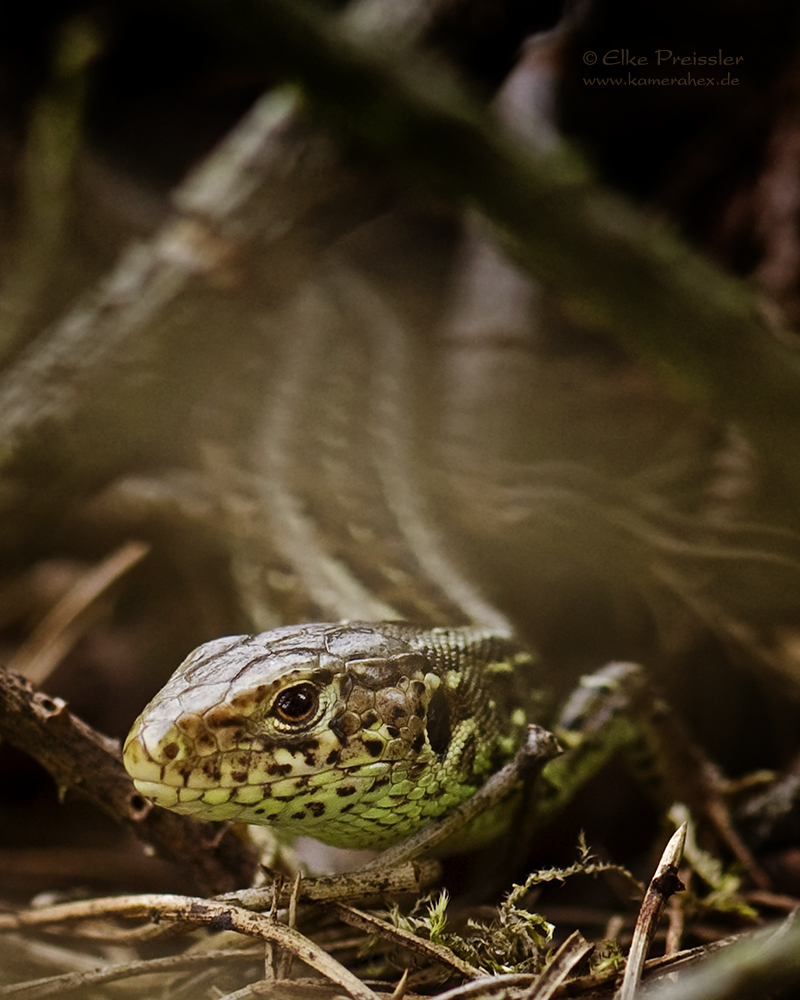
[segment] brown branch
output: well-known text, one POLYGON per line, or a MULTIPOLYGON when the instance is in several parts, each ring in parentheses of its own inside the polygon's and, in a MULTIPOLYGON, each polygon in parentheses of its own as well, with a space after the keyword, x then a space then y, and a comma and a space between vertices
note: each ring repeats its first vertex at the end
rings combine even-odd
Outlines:
POLYGON ((64 701, 39 692, 23 678, 0 668, 0 733, 14 745, 32 756, 51 774, 61 793, 73 791, 128 828, 140 839, 153 846, 159 855, 179 865, 200 891, 212 894, 229 891, 250 884, 257 860, 242 842, 231 833, 219 838, 216 826, 154 808, 137 791, 123 767, 118 743, 93 729, 69 711, 64 701))

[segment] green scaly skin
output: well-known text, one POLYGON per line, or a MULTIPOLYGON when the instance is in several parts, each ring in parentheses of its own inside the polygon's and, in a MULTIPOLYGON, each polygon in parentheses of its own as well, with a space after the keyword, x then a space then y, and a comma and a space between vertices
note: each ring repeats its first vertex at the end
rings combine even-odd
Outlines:
MULTIPOLYGON (((424 628, 401 622, 377 623, 292 625, 255 636, 228 637, 205 644, 191 654, 135 723, 124 747, 124 763, 140 792, 161 807, 207 819, 268 825, 287 835, 306 835, 339 847, 383 849, 413 834, 468 797, 512 757, 524 739, 536 705, 535 667, 530 653, 512 640, 481 628, 424 628)), ((453 849, 467 849, 496 835, 510 819, 510 804, 475 824, 453 849)))

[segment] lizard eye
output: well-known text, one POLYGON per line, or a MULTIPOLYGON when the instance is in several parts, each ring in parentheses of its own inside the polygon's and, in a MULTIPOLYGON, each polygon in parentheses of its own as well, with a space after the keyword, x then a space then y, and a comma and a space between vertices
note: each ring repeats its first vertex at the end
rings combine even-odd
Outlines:
POLYGON ((315 686, 307 681, 292 686, 280 692, 276 697, 272 706, 272 713, 282 722, 292 725, 296 725, 308 722, 315 716, 319 706, 319 695, 315 686))

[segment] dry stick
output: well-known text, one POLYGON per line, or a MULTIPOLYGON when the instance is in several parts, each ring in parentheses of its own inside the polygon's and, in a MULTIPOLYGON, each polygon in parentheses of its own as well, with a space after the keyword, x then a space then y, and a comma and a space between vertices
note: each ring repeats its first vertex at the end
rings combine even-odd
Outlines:
POLYGON ((506 974, 508 975, 485 976, 437 995, 433 1000, 487 1000, 496 996, 500 1000, 505 1000, 510 996, 529 996, 526 992, 535 981, 536 977, 530 974, 506 974))
POLYGON ((91 609, 115 581, 140 561, 149 552, 149 545, 135 540, 124 545, 84 574, 55 605, 17 651, 6 666, 9 671, 19 673, 32 683, 41 685, 91 622, 91 609))
POLYGON ((200 898, 166 894, 154 894, 91 900, 19 912, 15 915, 0 914, 0 929, 40 927, 66 920, 102 917, 125 917, 175 921, 192 925, 209 926, 217 930, 230 930, 266 941, 287 949, 298 958, 344 989, 356 1000, 377 1000, 376 994, 322 949, 295 930, 278 923, 262 914, 200 898))
POLYGON ((200 966, 220 964, 229 961, 252 961, 259 956, 240 950, 216 950, 131 962, 83 972, 72 972, 0 987, 0 998, 19 998, 23 1000, 33 1000, 54 995, 61 995, 75 990, 144 975, 164 974, 186 970, 192 971, 200 966))
POLYGON ((38 761, 51 775, 62 792, 73 791, 130 829, 136 836, 157 848, 160 855, 179 864, 201 891, 213 894, 230 890, 251 881, 257 860, 237 837, 228 834, 218 843, 213 842, 218 829, 213 825, 155 808, 143 800, 123 767, 118 743, 93 729, 69 711, 64 701, 39 692, 23 678, 0 668, 0 735, 38 761))
MULTIPOLYGON (((648 960, 643 968, 649 980, 704 963, 711 955, 718 955, 734 945, 738 945, 750 938, 751 934, 738 934, 708 944, 684 950, 676 954, 648 960)), ((556 992, 557 996, 565 995, 578 997, 588 993, 592 995, 602 988, 609 985, 620 977, 616 969, 610 968, 573 979, 563 988, 559 988, 556 992)), ((670 997, 669 1000, 684 1000, 680 997, 670 997)), ((444 995, 435 1000, 445 1000, 444 995)))
POLYGON ((676 874, 682 857, 687 827, 685 822, 675 831, 667 845, 643 901, 634 931, 620 994, 618 1000, 634 1000, 647 954, 667 899, 675 892, 684 888, 676 874))
POLYGON ((390 1000, 401 1000, 405 997, 409 975, 409 970, 407 966, 403 971, 403 972, 399 981, 398 981, 392 994, 390 1000))
POLYGON ((594 949, 594 945, 586 940, 578 931, 574 931, 563 943, 547 967, 526 996, 530 1000, 550 1000, 556 990, 564 981, 578 962, 594 949))
POLYGON ((393 943, 422 956, 429 961, 443 965, 468 979, 472 979, 483 974, 483 970, 459 958, 450 948, 424 939, 409 931, 403 930, 372 914, 343 903, 338 903, 333 906, 342 920, 351 926, 371 934, 377 934, 393 943))
MULTIPOLYGON (((382 870, 356 871, 304 879, 300 882, 298 899, 307 902, 320 902, 362 899, 392 893, 418 893, 441 875, 441 865, 437 860, 426 860, 410 861, 382 870)), ((285 906, 289 904, 293 890, 284 883, 277 882, 272 885, 218 895, 216 901, 240 905, 248 909, 263 911, 275 906, 285 906)))

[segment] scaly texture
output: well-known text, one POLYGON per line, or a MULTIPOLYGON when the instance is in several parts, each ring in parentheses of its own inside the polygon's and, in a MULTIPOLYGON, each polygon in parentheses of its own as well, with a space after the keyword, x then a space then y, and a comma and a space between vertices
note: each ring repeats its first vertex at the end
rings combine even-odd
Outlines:
MULTIPOLYGON (((124 749, 125 764, 140 792, 164 808, 209 819, 270 825, 285 833, 307 835, 336 846, 380 849, 405 838, 465 799, 510 758, 523 740, 536 699, 532 656, 514 641, 483 628, 427 628, 401 623, 352 623, 287 626, 256 636, 230 637, 207 643, 191 654, 135 723, 124 749)), ((509 817, 509 805, 477 823, 457 845, 460 850, 492 837, 509 817)))

